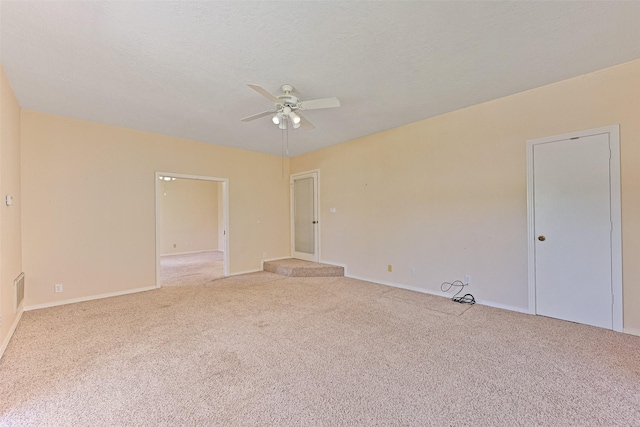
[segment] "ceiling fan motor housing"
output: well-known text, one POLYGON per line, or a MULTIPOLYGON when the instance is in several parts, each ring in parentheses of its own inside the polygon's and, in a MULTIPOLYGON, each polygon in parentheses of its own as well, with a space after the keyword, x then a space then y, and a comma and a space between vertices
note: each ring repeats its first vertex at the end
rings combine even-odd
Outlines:
POLYGON ((298 109, 299 99, 295 96, 291 95, 294 89, 292 85, 288 84, 283 84, 281 87, 283 94, 276 97, 281 100, 282 105, 281 109, 288 107, 292 110, 298 109))
POLYGON ((294 96, 289 94, 284 94, 286 95, 282 95, 278 96, 278 99, 280 99, 283 106, 288 106, 292 108, 293 109, 297 108, 299 103, 299 99, 298 98, 294 96))

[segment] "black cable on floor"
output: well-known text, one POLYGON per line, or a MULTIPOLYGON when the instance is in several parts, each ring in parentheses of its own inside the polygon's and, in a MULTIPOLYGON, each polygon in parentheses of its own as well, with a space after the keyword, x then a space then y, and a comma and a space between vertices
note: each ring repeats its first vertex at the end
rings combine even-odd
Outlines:
POLYGON ((454 297, 453 296, 452 301, 460 303, 475 304, 475 298, 470 294, 465 294, 464 296, 458 297, 454 297))
POLYGON ((469 286, 468 285, 459 280, 451 282, 445 282, 441 284, 441 291, 447 292, 453 287, 460 287, 457 293, 452 297, 452 301, 460 303, 475 304, 475 299, 472 295, 468 293, 462 296, 458 296, 463 290, 465 286, 469 286))

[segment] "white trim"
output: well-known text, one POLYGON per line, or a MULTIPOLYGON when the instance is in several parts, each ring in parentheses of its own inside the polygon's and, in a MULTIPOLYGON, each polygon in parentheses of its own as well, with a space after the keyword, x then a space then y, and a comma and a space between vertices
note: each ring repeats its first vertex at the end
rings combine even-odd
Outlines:
POLYGON ((491 301, 476 298, 476 303, 480 305, 488 306, 494 308, 506 310, 526 314, 530 314, 527 307, 520 307, 498 303, 491 301))
POLYGON ((316 262, 321 259, 321 241, 322 215, 320 191, 321 191, 320 170, 316 169, 312 171, 316 173, 316 212, 317 220, 316 235, 317 247, 316 262))
POLYGON ((320 196, 320 170, 318 169, 308 171, 290 175, 290 234, 291 242, 290 240, 291 250, 290 248, 291 257, 294 257, 295 249, 294 199, 293 183, 295 179, 307 177, 314 177, 315 209, 314 215, 317 221, 315 229, 315 253, 313 258, 308 261, 317 262, 320 258, 321 245, 320 238, 321 234, 320 230, 322 225, 321 221, 320 196))
MULTIPOLYGON (((346 277, 373 283, 380 284, 391 287, 414 291, 426 294, 448 298, 451 299, 451 294, 435 291, 433 291, 408 285, 401 284, 365 278, 363 277, 345 274, 346 277)), ((476 299, 476 304, 485 306, 528 314, 527 309, 503 304, 485 300, 476 299)))
POLYGON ((24 309, 23 309, 18 312, 16 317, 12 325, 8 331, 7 335, 3 341, 0 347, 0 359, 1 359, 16 329, 24 311, 24 309))
POLYGON ((621 175, 620 140, 619 125, 615 125, 607 127, 609 133, 611 154, 610 163, 610 183, 611 211, 612 231, 611 235, 612 265, 612 283, 613 305, 613 331, 623 332, 623 288, 622 265, 622 234, 621 225, 622 221, 621 208, 621 175))
POLYGON ((29 311, 76 303, 112 297, 125 295, 135 293, 148 291, 157 289, 155 285, 151 286, 131 289, 95 295, 70 299, 66 300, 52 302, 28 306, 25 306, 23 310, 25 311, 29 311))
POLYGON ((530 314, 536 314, 535 297, 535 243, 534 226, 533 147, 538 144, 564 140, 577 137, 583 137, 601 134, 609 134, 609 145, 611 150, 610 167, 611 220, 612 224, 611 243, 612 270, 611 274, 612 284, 613 306, 612 314, 613 320, 613 331, 623 332, 622 264, 621 208, 620 167, 620 140, 619 125, 613 125, 604 127, 574 132, 548 137, 528 140, 526 144, 527 178, 527 218, 528 240, 528 306, 530 314))
POLYGON ((263 271, 263 269, 256 269, 254 270, 248 270, 237 272, 232 273, 227 276, 228 277, 237 276, 241 275, 254 273, 263 271))
POLYGON ((360 276, 353 275, 349 275, 345 274, 345 277, 373 283, 401 289, 409 290, 432 295, 446 297, 447 295, 446 293, 428 290, 426 289, 408 285, 400 284, 386 281, 382 281, 377 279, 372 279, 360 276))
POLYGON ((207 250, 202 250, 186 252, 179 252, 175 253, 161 254, 160 257, 170 256, 177 255, 187 255, 200 253, 207 252, 225 252, 217 249, 209 249, 207 250))
POLYGON ((533 144, 527 140, 526 151, 527 194, 527 242, 528 264, 528 308, 529 314, 536 315, 535 294, 535 242, 534 237, 535 233, 534 224, 534 196, 533 185, 534 181, 533 172, 533 144))
POLYGON ((155 182, 154 186, 155 192, 155 227, 156 249, 156 268, 155 272, 156 278, 156 288, 160 288, 160 261, 161 253, 158 222, 159 214, 159 202, 158 198, 159 188, 159 176, 165 176, 186 179, 210 181, 220 182, 222 184, 223 198, 223 214, 224 252, 224 276, 230 276, 230 269, 229 220, 229 179, 216 177, 192 175, 177 173, 155 171, 155 182))
POLYGON ((624 328, 623 331, 624 333, 637 336, 640 336, 640 329, 628 328, 624 328))

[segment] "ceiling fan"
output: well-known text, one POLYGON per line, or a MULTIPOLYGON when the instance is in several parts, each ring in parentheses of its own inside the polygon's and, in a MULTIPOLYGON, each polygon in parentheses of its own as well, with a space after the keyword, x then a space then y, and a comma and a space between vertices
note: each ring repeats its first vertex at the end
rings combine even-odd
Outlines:
POLYGON ((247 122, 266 116, 272 115, 272 122, 281 129, 287 129, 289 121, 294 129, 302 128, 306 130, 311 130, 315 128, 300 112, 303 111, 317 109, 339 107, 341 102, 335 97, 304 101, 300 101, 296 96, 292 95, 294 89, 292 85, 286 84, 280 86, 283 94, 276 96, 272 94, 261 86, 253 84, 248 84, 248 86, 275 103, 273 110, 266 111, 246 117, 240 120, 247 122))

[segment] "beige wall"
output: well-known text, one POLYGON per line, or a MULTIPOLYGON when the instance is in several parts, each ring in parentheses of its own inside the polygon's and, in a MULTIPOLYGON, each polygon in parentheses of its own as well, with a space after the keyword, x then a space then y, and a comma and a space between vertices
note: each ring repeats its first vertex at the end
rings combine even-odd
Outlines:
POLYGON ((229 208, 230 274, 260 269, 263 251, 270 257, 283 257, 289 255, 288 169, 282 177, 282 161, 280 157, 78 120, 26 110, 22 110, 22 161, 24 270, 29 274, 29 290, 25 304, 30 306, 127 290, 155 285, 155 172, 159 171, 229 179, 229 208), (53 293, 56 282, 64 285, 64 293, 53 293))
POLYGON ((640 195, 640 60, 489 102, 341 144, 291 159, 291 173, 320 169, 321 259, 345 264, 349 275, 435 291, 442 282, 472 276, 470 291, 479 299, 498 305, 527 310, 527 286, 526 140, 620 123, 621 138, 624 328, 640 332, 640 195), (410 276, 410 267, 417 267, 417 276, 410 276), (387 264, 393 264, 393 273, 387 272, 387 264), (336 207, 336 213, 328 212, 331 207, 336 207))
POLYGON ((218 250, 218 188, 222 184, 214 181, 187 179, 178 179, 169 181, 159 181, 160 190, 159 199, 159 232, 161 255, 212 250, 218 250))
MULTIPOLYGON (((22 201, 20 177, 20 108, 12 89, 2 67, 0 67, 0 216, 0 345, 4 345, 17 315, 14 311, 14 296, 13 281, 22 271, 21 222, 21 211, 22 201), (10 195, 14 198, 12 206, 5 206, 5 195, 10 195)), ((0 355, 4 349, 0 348, 0 355)))

